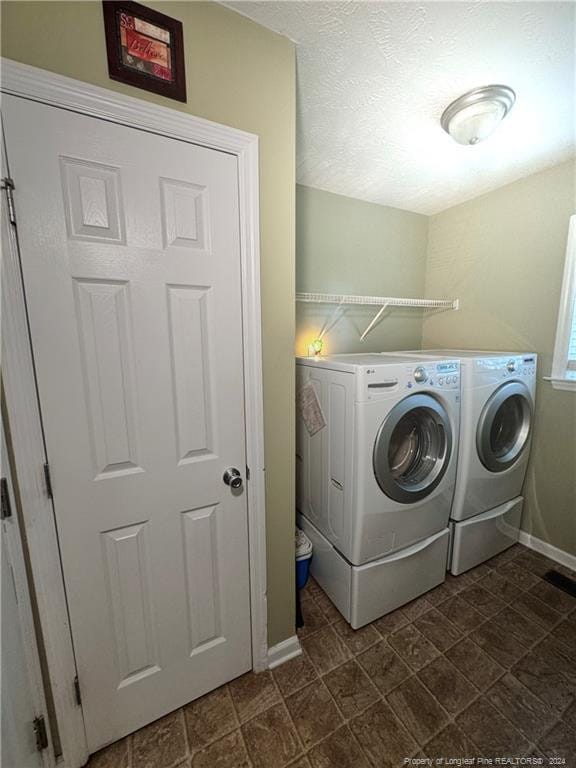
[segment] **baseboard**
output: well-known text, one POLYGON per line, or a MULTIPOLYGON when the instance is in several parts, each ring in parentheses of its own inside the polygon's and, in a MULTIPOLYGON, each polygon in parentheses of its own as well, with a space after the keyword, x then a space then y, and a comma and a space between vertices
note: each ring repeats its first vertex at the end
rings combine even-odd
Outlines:
POLYGON ((568 553, 530 534, 524 531, 520 531, 519 538, 519 542, 529 548, 537 552, 564 566, 576 571, 576 556, 568 553))
POLYGON ((295 635, 269 648, 267 656, 268 658, 268 668, 271 669, 277 667, 287 661, 300 655, 302 651, 297 635, 295 635))

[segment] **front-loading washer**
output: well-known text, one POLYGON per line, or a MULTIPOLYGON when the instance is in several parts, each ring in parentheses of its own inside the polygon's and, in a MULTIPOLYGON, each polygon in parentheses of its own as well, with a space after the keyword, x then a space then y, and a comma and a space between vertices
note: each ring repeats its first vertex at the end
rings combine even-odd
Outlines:
POLYGON ((400 357, 411 353, 427 360, 454 357, 460 359, 462 376, 462 396, 458 466, 455 492, 451 515, 452 552, 449 561, 449 568, 453 574, 459 574, 501 552, 518 540, 523 500, 521 494, 528 464, 534 415, 537 357, 536 353, 435 349, 418 352, 399 352, 400 357))
POLYGON ((299 522, 314 544, 312 573, 355 629, 426 592, 444 580, 448 541, 448 523, 455 483, 459 418, 460 376, 458 360, 430 360, 352 354, 297 359, 297 389, 312 388, 326 426, 310 436, 303 411, 297 417, 297 503, 299 522))

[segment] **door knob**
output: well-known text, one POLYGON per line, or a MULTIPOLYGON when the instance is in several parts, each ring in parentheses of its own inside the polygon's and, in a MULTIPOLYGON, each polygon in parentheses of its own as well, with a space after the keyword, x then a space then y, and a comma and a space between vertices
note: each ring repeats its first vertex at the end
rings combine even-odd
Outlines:
POLYGON ((242 477, 238 469, 232 467, 227 469, 224 473, 223 478, 224 483, 228 485, 234 489, 238 489, 242 487, 243 481, 242 477))

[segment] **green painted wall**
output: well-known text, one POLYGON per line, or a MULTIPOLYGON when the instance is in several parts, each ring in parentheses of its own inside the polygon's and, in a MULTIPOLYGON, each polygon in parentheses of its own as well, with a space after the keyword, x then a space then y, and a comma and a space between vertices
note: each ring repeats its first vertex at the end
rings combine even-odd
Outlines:
POLYGON ((294 634, 294 572, 293 549, 294 508, 294 279, 295 161, 295 48, 290 41, 217 4, 200 2, 155 2, 148 5, 183 21, 188 95, 188 102, 184 105, 108 79, 101 2, 18 2, 2 2, 2 56, 258 134, 260 138, 260 151, 263 345, 267 519, 269 640, 272 645, 294 634))
MULTIPOLYGON (((296 195, 296 271, 297 291, 304 292, 341 293, 386 296, 423 297, 425 284, 428 217, 398 209, 370 203, 304 186, 298 185, 296 195)), ((423 311, 398 308, 389 310, 362 343, 360 337, 377 310, 373 308, 348 307, 344 315, 325 335, 324 353, 375 351, 420 347, 423 311)), ((317 336, 333 309, 328 305, 298 303, 297 308, 296 352, 307 355, 307 345, 317 336)))
POLYGON ((422 341, 426 347, 459 346, 467 348, 535 351, 539 354, 535 431, 525 489, 524 529, 537 537, 576 555, 576 393, 555 390, 541 378, 550 374, 569 220, 575 209, 575 165, 569 162, 531 176, 431 217, 430 221, 426 292, 429 297, 458 297, 461 301, 461 310, 425 318, 422 341))

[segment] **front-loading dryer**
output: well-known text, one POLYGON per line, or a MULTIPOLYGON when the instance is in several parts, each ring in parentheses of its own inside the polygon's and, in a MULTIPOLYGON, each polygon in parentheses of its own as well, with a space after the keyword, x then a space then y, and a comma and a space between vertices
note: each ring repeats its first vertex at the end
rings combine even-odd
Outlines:
POLYGON ((460 377, 458 360, 421 361, 387 356, 353 354, 297 359, 297 392, 312 388, 325 425, 311 436, 306 426, 306 414, 299 409, 297 424, 297 503, 300 523, 315 545, 311 571, 354 627, 360 626, 409 601, 443 581, 448 543, 448 523, 455 483, 459 418, 460 377))
POLYGON ((532 353, 466 350, 449 350, 436 349, 419 352, 400 352, 400 356, 415 354, 426 360, 443 358, 448 355, 461 361, 462 383, 461 421, 457 479, 451 516, 453 545, 449 566, 452 573, 458 574, 488 559, 513 544, 518 538, 523 500, 521 494, 528 464, 534 415, 537 355, 532 353))

